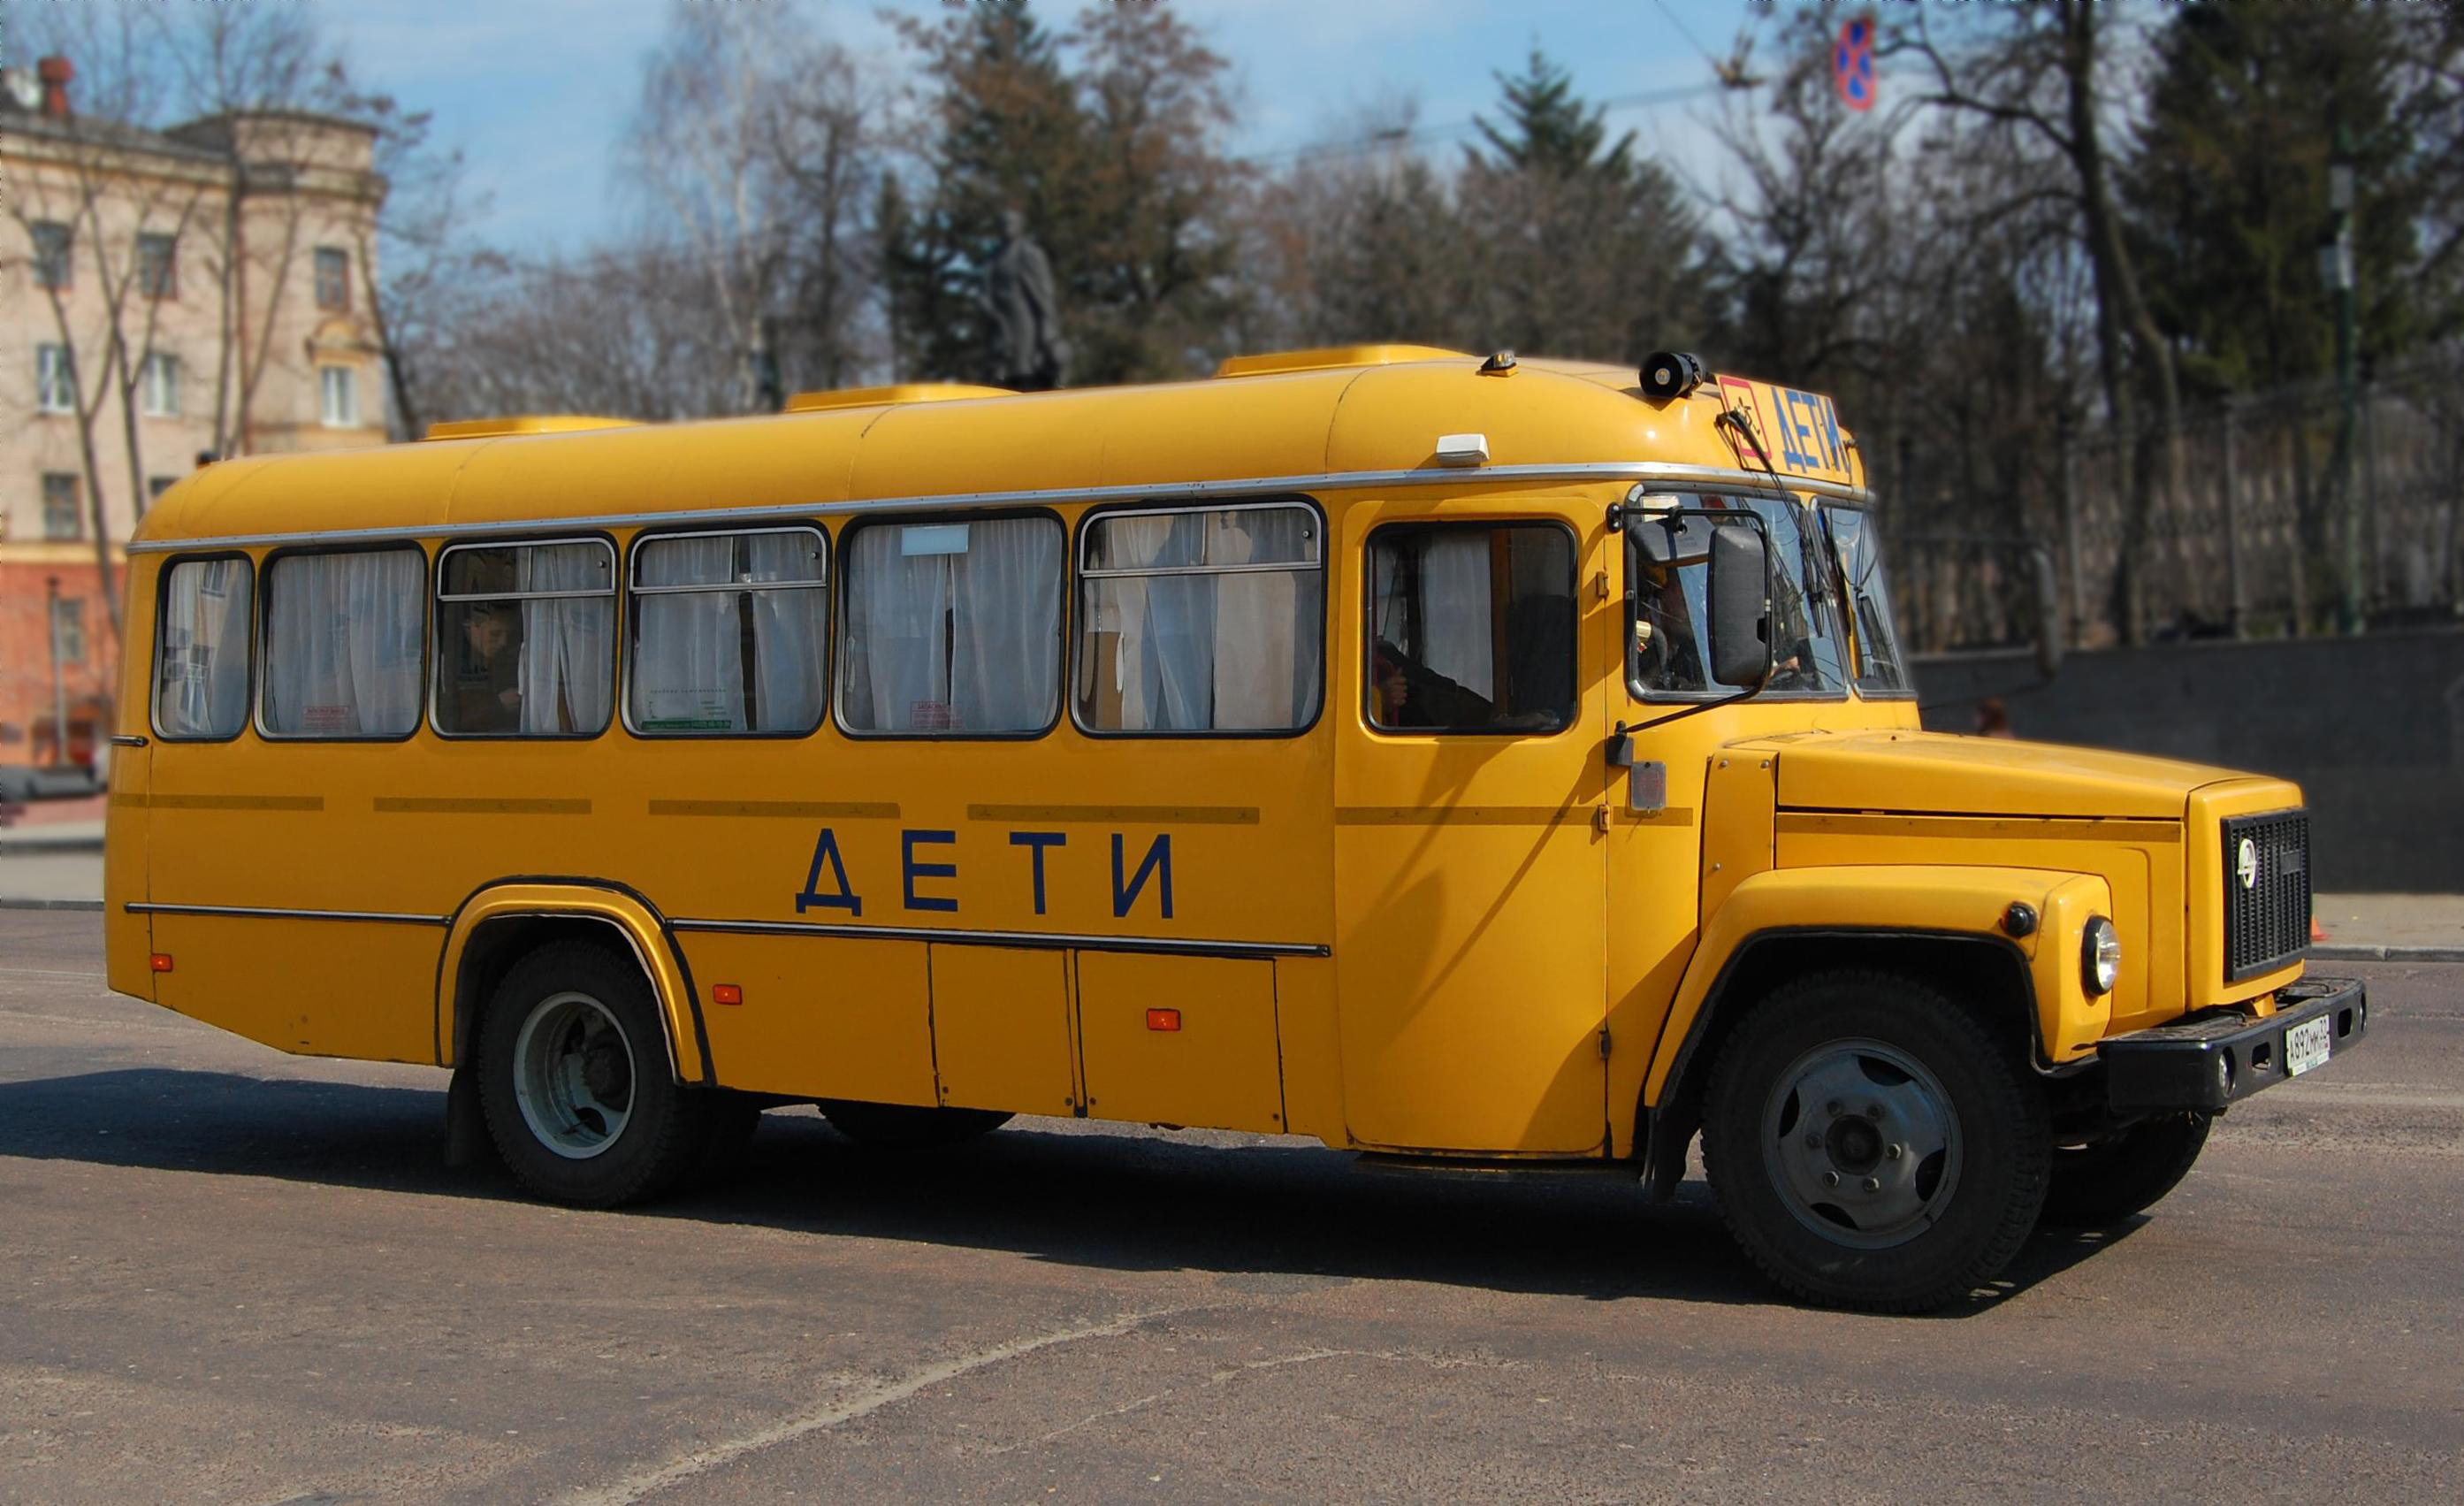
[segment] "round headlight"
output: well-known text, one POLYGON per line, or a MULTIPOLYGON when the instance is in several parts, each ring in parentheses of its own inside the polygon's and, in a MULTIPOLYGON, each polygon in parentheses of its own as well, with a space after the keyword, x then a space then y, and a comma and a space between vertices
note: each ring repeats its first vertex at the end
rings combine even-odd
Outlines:
POLYGON ((2081 960, 2083 986, 2091 996, 2101 996, 2112 990, 2118 979, 2121 957, 2121 945, 2117 929, 2109 919, 2100 916, 2090 918, 2083 930, 2081 960))

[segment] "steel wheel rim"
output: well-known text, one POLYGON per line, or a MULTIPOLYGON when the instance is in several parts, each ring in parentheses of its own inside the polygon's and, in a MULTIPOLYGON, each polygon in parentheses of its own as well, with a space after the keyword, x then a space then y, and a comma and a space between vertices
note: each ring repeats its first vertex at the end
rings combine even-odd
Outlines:
POLYGON ((522 1118, 536 1140, 559 1157, 585 1161, 604 1153, 623 1136, 633 1100, 635 1066, 630 1041, 610 1009, 588 994, 568 991, 551 995, 531 1008, 515 1042, 515 1093, 522 1118))
POLYGON ((1829 1242, 1862 1249, 1890 1248, 1919 1237, 1937 1223, 1955 1194, 1962 1160, 1961 1128, 1946 1089, 1924 1064, 1897 1048, 1865 1037, 1827 1042, 1802 1054, 1777 1076, 1761 1114, 1761 1152, 1772 1187, 1794 1219, 1829 1242))

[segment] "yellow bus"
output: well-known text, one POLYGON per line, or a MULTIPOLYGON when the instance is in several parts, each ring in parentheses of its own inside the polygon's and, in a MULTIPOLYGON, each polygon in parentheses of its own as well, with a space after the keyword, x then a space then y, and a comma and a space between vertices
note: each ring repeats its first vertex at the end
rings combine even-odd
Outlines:
POLYGON ((1717 375, 1674 353, 1634 368, 1372 345, 1239 358, 1203 382, 1026 395, 927 385, 803 395, 781 415, 663 426, 537 417, 445 426, 417 445, 217 463, 162 498, 132 543, 127 670, 109 795, 107 953, 111 986, 287 1052, 452 1068, 449 1117, 544 1197, 602 1207, 657 1195, 778 1104, 811 1102, 860 1141, 957 1141, 1020 1114, 1292 1134, 1416 1167, 1595 1167, 1669 1196, 1698 1136, 1725 1217, 1751 1259, 1801 1296, 1895 1310, 1939 1303, 1992 1274, 2041 1217, 2105 1220, 2150 1205, 2188 1170, 2216 1112, 2350 1047, 2367 1025, 2360 985, 2306 977, 2306 822, 2294 786, 2211 767, 1920 731, 1855 441, 1823 395, 1717 375))

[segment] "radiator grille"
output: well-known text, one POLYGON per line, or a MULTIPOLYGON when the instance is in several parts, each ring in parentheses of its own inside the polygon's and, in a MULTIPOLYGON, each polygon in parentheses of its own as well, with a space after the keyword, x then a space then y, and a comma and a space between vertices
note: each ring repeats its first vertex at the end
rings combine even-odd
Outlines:
POLYGON ((2222 824, 2226 982, 2234 983, 2282 965, 2308 945, 2311 904, 2306 812, 2299 809, 2226 819, 2222 824), (2249 863, 2244 862, 2244 843, 2248 843, 2249 863))

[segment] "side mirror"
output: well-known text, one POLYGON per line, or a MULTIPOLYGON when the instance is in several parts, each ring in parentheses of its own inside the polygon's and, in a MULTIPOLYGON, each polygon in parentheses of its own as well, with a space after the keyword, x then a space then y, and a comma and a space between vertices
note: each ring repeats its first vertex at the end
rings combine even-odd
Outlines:
POLYGON ((2039 673, 2047 681, 2057 676, 2064 655, 2064 621, 2053 553, 2040 545, 2029 549, 2037 612, 2035 628, 2035 662, 2039 673))
POLYGON ((1710 678, 1720 684, 1752 692, 1766 685, 1773 671, 1773 648, 1771 638, 1771 569, 1768 543, 1758 517, 1750 520, 1713 526, 1708 543, 1709 572, 1708 594, 1710 678))
POLYGON ((1709 556, 1713 525, 1710 519, 1699 513, 1650 514, 1631 511, 1627 516, 1626 530, 1641 562, 1660 568, 1674 568, 1699 564, 1709 556))

